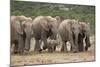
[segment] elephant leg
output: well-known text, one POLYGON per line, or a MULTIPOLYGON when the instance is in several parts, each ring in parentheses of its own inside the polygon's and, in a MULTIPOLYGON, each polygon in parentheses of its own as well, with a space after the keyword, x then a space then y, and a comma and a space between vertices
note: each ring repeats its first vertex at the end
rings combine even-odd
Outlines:
POLYGON ((51 52, 49 53, 53 52, 53 48, 50 46, 48 46, 48 52, 51 52))
POLYGON ((55 51, 56 49, 56 45, 54 44, 55 45, 51 44, 53 45, 49 44, 50 45, 52 46, 48 47, 48 51, 51 52, 55 51))
POLYGON ((44 39, 43 42, 44 42, 43 49, 44 50, 48 48, 49 47, 47 43, 47 39, 44 39))
POLYGON ((64 52, 64 44, 62 44, 61 51, 62 52, 64 52))
POLYGON ((77 53, 78 51, 78 50, 73 41, 73 40, 70 41, 71 45, 71 50, 73 53, 77 53))
POLYGON ((86 37, 85 42, 86 42, 85 51, 86 51, 89 49, 87 48, 91 46, 89 37, 86 37))
POLYGON ((84 46, 82 41, 84 40, 82 40, 79 44, 79 48, 78 46, 80 52, 84 51, 84 46))
POLYGON ((53 51, 56 51, 56 46, 54 46, 53 49, 53 51))
POLYGON ((61 52, 67 52, 67 49, 66 42, 63 42, 61 49, 61 52))
POLYGON ((78 48, 80 52, 84 51, 83 39, 85 39, 80 35, 79 34, 78 41, 78 48))
POLYGON ((41 49, 40 46, 39 41, 37 38, 36 41, 34 51, 39 51, 40 53, 41 49))
POLYGON ((25 50, 28 51, 30 50, 30 41, 31 39, 30 38, 26 38, 25 43, 25 50))
POLYGON ((70 49, 72 49, 70 51, 74 50, 72 48, 72 44, 70 49))
POLYGON ((62 43, 64 44, 64 52, 67 52, 67 49, 66 42, 62 43))
POLYGON ((13 40, 15 41, 11 42, 11 45, 12 53, 16 54, 17 52, 18 54, 18 41, 17 40, 13 40))
POLYGON ((14 54, 18 53, 18 42, 17 39, 14 43, 14 51, 13 49, 14 54))
POLYGON ((21 54, 23 54, 25 45, 23 37, 19 35, 18 44, 18 52, 21 54))
POLYGON ((44 31, 42 31, 41 36, 42 41, 44 42, 43 49, 44 50, 48 48, 47 39, 47 33, 44 31))
POLYGON ((69 38, 71 45, 71 50, 73 53, 77 53, 78 51, 78 34, 72 34, 72 36, 71 34, 69 38))

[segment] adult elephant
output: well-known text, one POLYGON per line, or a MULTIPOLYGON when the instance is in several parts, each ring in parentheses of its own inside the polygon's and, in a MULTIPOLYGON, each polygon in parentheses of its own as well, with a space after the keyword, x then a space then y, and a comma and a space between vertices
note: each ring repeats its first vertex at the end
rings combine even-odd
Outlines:
MULTIPOLYGON (((49 38, 50 41, 56 41, 60 46, 61 39, 60 41, 60 36, 58 30, 59 26, 62 21, 62 20, 60 16, 56 16, 54 17, 57 21, 57 27, 56 32, 52 34, 49 38)), ((55 46, 53 50, 48 49, 48 51, 53 51, 51 52, 55 51, 57 46, 55 46)), ((50 46, 51 46, 51 45, 50 44, 50 46)), ((50 47, 49 46, 49 48, 50 48, 50 47)))
POLYGON ((23 16, 11 16, 11 47, 13 43, 14 44, 14 48, 13 53, 18 53, 22 54, 24 51, 25 44, 26 34, 24 30, 23 23, 23 22, 27 21, 27 17, 23 16))
POLYGON ((90 42, 90 27, 89 23, 81 22, 79 22, 80 26, 81 26, 81 30, 79 35, 78 38, 78 45, 79 51, 84 51, 84 48, 86 49, 85 50, 86 52, 91 45, 90 42), (85 47, 84 47, 83 40, 85 40, 86 45, 85 46, 85 47))
POLYGON ((44 43, 43 49, 46 50, 44 49, 48 48, 47 42, 47 38, 53 34, 57 32, 57 20, 54 18, 50 16, 40 16, 36 17, 33 21, 32 25, 32 29, 34 33, 34 35, 32 36, 34 36, 36 41, 35 48, 34 50, 37 51, 41 51, 40 44, 39 45, 39 40, 42 40, 44 43))
POLYGON ((49 38, 53 40, 57 40, 58 32, 58 28, 61 22, 61 20, 59 16, 55 16, 57 17, 53 17, 57 20, 57 24, 56 22, 54 26, 56 25, 56 29, 57 27, 56 32, 54 28, 55 33, 54 31, 53 33, 49 38))
POLYGON ((66 43, 67 42, 69 41, 71 44, 73 53, 74 52, 78 52, 78 34, 80 33, 80 29, 81 27, 78 23, 78 21, 74 20, 67 19, 67 20, 62 21, 59 27, 59 33, 63 44, 62 45, 61 51, 67 52, 67 48, 66 43))
POLYGON ((25 41, 25 48, 24 49, 25 51, 29 51, 30 49, 30 43, 31 39, 33 36, 32 23, 32 18, 31 17, 27 17, 27 20, 23 22, 22 23, 23 29, 25 33, 26 36, 25 41))

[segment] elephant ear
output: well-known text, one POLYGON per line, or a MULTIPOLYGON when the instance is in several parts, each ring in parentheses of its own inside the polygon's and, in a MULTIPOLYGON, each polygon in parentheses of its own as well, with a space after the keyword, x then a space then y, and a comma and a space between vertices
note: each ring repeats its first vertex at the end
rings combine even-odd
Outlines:
POLYGON ((49 28, 51 29, 57 21, 56 19, 51 17, 52 16, 46 16, 45 18, 47 22, 49 28))
POLYGON ((23 29, 22 31, 21 23, 18 21, 16 21, 12 23, 13 26, 18 34, 23 34, 23 29))
POLYGON ((81 29, 85 31, 87 26, 88 25, 84 22, 80 22, 81 28, 81 29))
POLYGON ((59 25, 61 22, 61 20, 59 16, 56 16, 55 18, 57 21, 59 25))
POLYGON ((32 19, 28 18, 27 19, 27 20, 22 22, 22 27, 24 32, 29 33, 30 32, 31 34, 32 26, 32 19))
POLYGON ((49 22, 55 22, 56 20, 57 19, 50 16, 46 16, 45 19, 49 22))
POLYGON ((32 24, 32 18, 28 17, 26 20, 21 23, 23 28, 26 28, 27 24, 29 26, 31 22, 32 24))
POLYGON ((47 19, 41 19, 40 22, 40 24, 45 31, 49 31, 49 26, 48 21, 45 20, 47 19))
POLYGON ((68 19, 68 22, 71 28, 71 32, 72 31, 75 29, 73 25, 75 23, 71 21, 73 20, 68 19))
POLYGON ((41 26, 43 30, 48 31, 49 31, 48 27, 48 23, 46 19, 45 20, 45 16, 39 16, 35 18, 32 22, 32 28, 35 29, 35 26, 41 26))
POLYGON ((27 19, 28 18, 22 15, 20 16, 18 16, 18 21, 19 19, 22 23, 22 21, 26 21, 27 19))

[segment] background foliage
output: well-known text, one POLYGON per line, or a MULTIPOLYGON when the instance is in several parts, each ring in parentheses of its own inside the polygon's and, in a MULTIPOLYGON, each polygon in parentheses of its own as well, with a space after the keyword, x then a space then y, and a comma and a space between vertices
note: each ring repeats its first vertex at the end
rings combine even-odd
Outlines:
POLYGON ((59 16, 64 19, 69 18, 70 19, 74 19, 85 22, 89 22, 91 27, 91 31, 94 35, 95 27, 95 6, 82 5, 78 5, 66 4, 61 4, 51 3, 47 3, 33 2, 18 1, 13 1, 11 0, 11 15, 23 15, 32 17, 33 19, 37 16, 41 15, 45 16, 43 15, 58 16, 59 16))

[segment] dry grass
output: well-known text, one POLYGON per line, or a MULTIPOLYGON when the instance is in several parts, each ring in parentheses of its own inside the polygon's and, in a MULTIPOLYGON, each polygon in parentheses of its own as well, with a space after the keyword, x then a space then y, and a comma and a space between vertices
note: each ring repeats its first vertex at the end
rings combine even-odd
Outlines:
POLYGON ((95 53, 94 46, 95 42, 94 39, 95 41, 94 37, 91 37, 91 41, 92 45, 87 52, 73 53, 67 53, 55 52, 51 53, 45 52, 38 54, 40 53, 36 53, 32 51, 30 52, 26 55, 11 55, 11 66, 14 65, 30 65, 35 64, 33 65, 40 64, 52 64, 53 62, 53 64, 57 63, 61 63, 74 62, 81 62, 85 61, 83 62, 88 61, 94 61, 95 59, 95 53))

